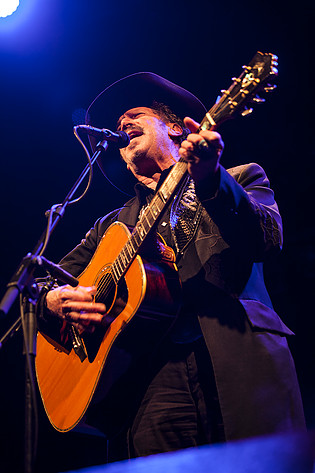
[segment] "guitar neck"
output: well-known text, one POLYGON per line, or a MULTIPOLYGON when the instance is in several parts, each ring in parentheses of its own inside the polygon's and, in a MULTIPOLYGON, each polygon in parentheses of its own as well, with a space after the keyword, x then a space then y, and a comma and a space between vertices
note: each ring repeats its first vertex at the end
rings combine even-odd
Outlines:
POLYGON ((131 263, 138 253, 141 246, 148 235, 157 224, 167 207, 170 201, 187 175, 187 162, 182 159, 180 159, 173 167, 163 183, 152 199, 150 203, 143 212, 132 233, 116 259, 113 263, 111 271, 115 283, 118 283, 125 273, 131 263))

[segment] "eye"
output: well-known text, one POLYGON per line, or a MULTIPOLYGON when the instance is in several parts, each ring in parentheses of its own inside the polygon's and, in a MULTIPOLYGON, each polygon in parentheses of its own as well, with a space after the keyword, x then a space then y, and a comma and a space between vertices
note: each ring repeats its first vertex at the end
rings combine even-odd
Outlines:
POLYGON ((124 119, 125 118, 134 119, 142 115, 145 115, 145 112, 139 112, 141 111, 133 113, 128 113, 127 117, 123 116, 122 118, 118 120, 116 127, 117 132, 122 130, 122 128, 121 124, 124 119))

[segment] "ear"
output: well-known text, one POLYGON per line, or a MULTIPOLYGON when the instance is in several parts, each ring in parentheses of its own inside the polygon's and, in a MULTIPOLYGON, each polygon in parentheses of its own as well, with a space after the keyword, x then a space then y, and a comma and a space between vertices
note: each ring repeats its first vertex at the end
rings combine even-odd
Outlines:
POLYGON ((166 126, 168 126, 168 134, 170 138, 175 137, 181 136, 183 132, 183 130, 181 126, 176 123, 170 123, 166 126))

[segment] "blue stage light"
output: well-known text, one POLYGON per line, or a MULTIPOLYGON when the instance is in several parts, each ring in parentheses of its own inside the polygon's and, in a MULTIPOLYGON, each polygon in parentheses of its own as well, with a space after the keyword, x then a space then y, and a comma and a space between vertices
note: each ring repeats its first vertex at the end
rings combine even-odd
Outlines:
POLYGON ((0 18, 4 18, 8 16, 9 16, 16 11, 19 5, 19 0, 5 0, 0 2, 0 18))

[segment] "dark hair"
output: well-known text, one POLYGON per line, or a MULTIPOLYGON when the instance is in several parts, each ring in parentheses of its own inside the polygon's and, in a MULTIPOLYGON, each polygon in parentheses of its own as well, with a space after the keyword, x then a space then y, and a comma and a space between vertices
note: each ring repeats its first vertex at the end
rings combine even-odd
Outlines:
POLYGON ((173 138, 174 142, 178 144, 185 140, 188 135, 191 131, 185 127, 183 120, 179 117, 172 111, 170 107, 163 103, 158 102, 154 101, 151 106, 151 107, 157 114, 165 123, 175 123, 179 125, 183 130, 182 134, 173 138))

